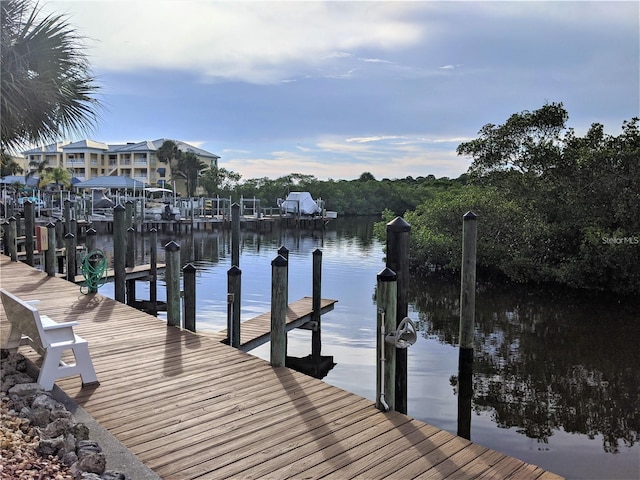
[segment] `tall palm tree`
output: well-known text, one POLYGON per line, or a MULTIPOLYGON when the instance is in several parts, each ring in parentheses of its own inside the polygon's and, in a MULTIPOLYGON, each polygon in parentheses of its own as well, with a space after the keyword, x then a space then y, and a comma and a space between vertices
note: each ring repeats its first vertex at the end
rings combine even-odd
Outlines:
POLYGON ((0 54, 2 71, 1 80, 1 146, 13 152, 29 143, 36 144, 55 142, 62 136, 74 133, 85 133, 97 123, 100 103, 94 96, 98 90, 87 59, 82 50, 81 38, 62 15, 48 15, 41 18, 40 9, 30 0, 1 0, 0 5, 0 19, 1 35, 0 54))
POLYGON ((37 174, 38 178, 42 178, 43 172, 45 172, 48 166, 47 163, 47 159, 43 160, 32 160, 28 163, 29 169, 25 176, 26 181, 37 174))
POLYGON ((63 186, 68 188, 71 184, 71 180, 72 176, 70 172, 66 169, 62 167, 55 167, 46 169, 44 174, 40 180, 39 187, 42 188, 52 183, 56 185, 57 190, 61 191, 63 186))
POLYGON ((175 174, 186 179, 187 195, 189 197, 194 197, 197 186, 197 181, 202 171, 208 168, 208 165, 202 161, 192 152, 185 152, 178 161, 177 169, 176 169, 175 174))
POLYGON ((157 159, 161 162, 166 164, 169 166, 170 180, 172 180, 178 167, 178 163, 184 154, 180 151, 176 142, 172 140, 164 140, 162 144, 156 152, 157 159))

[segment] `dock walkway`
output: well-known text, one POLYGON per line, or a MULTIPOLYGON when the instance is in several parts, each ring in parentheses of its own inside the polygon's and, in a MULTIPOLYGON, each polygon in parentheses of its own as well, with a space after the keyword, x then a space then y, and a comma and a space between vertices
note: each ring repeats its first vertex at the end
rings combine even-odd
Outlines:
MULTIPOLYGON (((251 319, 241 322, 240 335, 240 351, 247 352, 261 345, 270 341, 271 313, 268 312, 251 319)), ((311 320, 313 312, 312 301, 312 297, 305 297, 288 305, 285 323, 287 332, 293 329, 303 326, 311 320)), ((322 315, 334 309, 334 306, 337 300, 325 299, 321 299, 320 306, 321 304, 320 313, 322 315)), ((220 332, 224 339, 227 337, 227 329, 220 332)))
MULTIPOLYGON (((481 446, 397 412, 382 413, 376 409, 373 402, 284 367, 273 368, 265 361, 204 336, 168 326, 158 319, 98 294, 84 296, 73 283, 44 274, 22 263, 10 262, 7 256, 0 256, 0 286, 26 300, 39 299, 38 309, 55 319, 80 322, 75 331, 88 340, 100 386, 82 388, 79 376, 61 380, 56 384, 149 467, 164 479, 227 478, 379 478, 534 479, 547 480, 561 478, 538 467, 481 446)), ((7 322, 4 311, 0 308, 0 324, 5 339, 7 322)), ((20 351, 37 363, 37 356, 23 346, 20 351)))

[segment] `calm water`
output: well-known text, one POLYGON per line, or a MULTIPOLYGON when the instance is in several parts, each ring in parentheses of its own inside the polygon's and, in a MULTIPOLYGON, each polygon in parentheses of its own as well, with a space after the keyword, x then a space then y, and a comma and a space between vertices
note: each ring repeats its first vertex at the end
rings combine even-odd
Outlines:
MULTIPOLYGON (((473 405, 471 440, 571 478, 640 479, 640 317, 637 306, 595 297, 582 297, 532 289, 480 285, 477 292, 473 405)), ((241 236, 242 320, 270 311, 271 262, 282 244, 290 250, 289 293, 291 301, 311 294, 312 252, 318 247, 323 253, 323 297, 337 299, 336 309, 322 317, 323 355, 332 355, 337 364, 324 381, 375 401, 375 314, 374 293, 377 273, 384 268, 383 245, 372 237, 372 221, 338 220, 323 233, 287 231, 261 235, 243 231, 241 236)), ((457 428, 457 402, 456 391, 459 282, 428 282, 412 279, 409 314, 418 327, 422 338, 408 350, 409 372, 409 415, 456 434, 457 428)), ((175 239, 181 246, 182 263, 192 262, 197 268, 197 329, 218 330, 226 328, 226 286, 231 254, 229 233, 200 231, 190 235, 159 234, 159 245, 175 239)), ((303 357, 311 352, 309 331, 294 331, 289 334, 288 354, 303 357)), ((138 249, 139 261, 148 259, 148 242, 141 238, 138 249)), ((112 249, 112 238, 99 234, 97 243, 107 252, 112 249)), ((268 361, 269 344, 251 352, 268 361)), ((100 293, 113 297, 113 283, 102 287, 100 293)), ((148 291, 139 283, 138 298, 148 298, 148 291)), ((164 284, 159 284, 159 298, 165 298, 164 284)))

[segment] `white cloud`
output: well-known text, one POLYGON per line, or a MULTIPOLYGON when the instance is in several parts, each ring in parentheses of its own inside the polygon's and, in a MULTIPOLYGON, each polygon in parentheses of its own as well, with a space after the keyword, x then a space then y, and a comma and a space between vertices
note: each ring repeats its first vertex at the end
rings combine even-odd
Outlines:
POLYGON ((360 61, 368 63, 380 63, 391 64, 394 63, 388 60, 387 60, 375 58, 358 58, 360 61))
POLYGON ((345 141, 349 143, 363 143, 376 142, 385 140, 406 138, 407 137, 395 136, 372 136, 370 137, 357 137, 347 138, 345 141))
POLYGON ((339 60, 350 56, 350 51, 362 48, 394 49, 414 45, 422 36, 424 27, 412 21, 408 12, 418 7, 409 3, 378 4, 339 2, 203 2, 187 0, 177 1, 154 1, 134 0, 125 2, 114 1, 52 2, 46 6, 52 11, 67 11, 71 22, 87 37, 99 40, 91 48, 92 64, 97 71, 141 71, 149 69, 178 69, 188 71, 210 80, 222 79, 239 80, 254 83, 273 83, 311 71, 323 60, 339 60))

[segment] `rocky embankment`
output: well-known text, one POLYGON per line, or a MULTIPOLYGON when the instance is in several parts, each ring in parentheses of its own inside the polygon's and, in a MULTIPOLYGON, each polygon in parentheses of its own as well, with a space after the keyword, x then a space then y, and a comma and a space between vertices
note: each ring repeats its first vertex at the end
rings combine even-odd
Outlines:
POLYGON ((0 479, 5 480, 13 479, 98 480, 130 480, 128 476, 120 472, 106 471, 106 458, 98 442, 89 439, 89 428, 82 423, 77 423, 63 404, 55 400, 49 392, 43 391, 27 373, 26 360, 19 354, 10 354, 4 349, 1 354, 0 411, 0 479))

